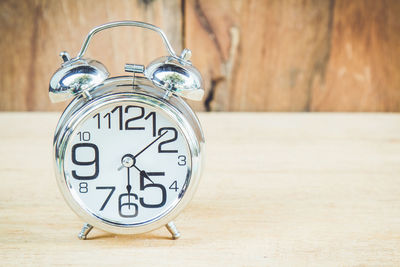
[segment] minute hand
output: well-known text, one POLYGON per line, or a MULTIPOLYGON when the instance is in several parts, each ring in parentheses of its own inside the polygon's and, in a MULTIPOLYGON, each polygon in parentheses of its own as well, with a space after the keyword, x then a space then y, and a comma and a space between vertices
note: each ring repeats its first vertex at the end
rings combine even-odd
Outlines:
POLYGON ((139 152, 135 155, 134 156, 135 158, 141 154, 142 153, 153 144, 156 142, 168 132, 169 131, 165 131, 165 132, 153 141, 139 152))

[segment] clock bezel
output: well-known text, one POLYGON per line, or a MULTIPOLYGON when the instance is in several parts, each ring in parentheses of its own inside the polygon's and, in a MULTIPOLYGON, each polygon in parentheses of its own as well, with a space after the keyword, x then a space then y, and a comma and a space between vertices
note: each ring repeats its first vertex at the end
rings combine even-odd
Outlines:
POLYGON ((188 113, 178 109, 167 100, 158 95, 153 92, 147 92, 145 86, 135 89, 131 83, 132 89, 130 90, 129 86, 123 89, 113 90, 120 86, 126 86, 127 78, 122 78, 116 79, 111 79, 101 86, 103 89, 108 87, 108 93, 98 95, 83 103, 73 102, 65 111, 59 122, 56 132, 54 142, 54 161, 58 186, 64 198, 72 210, 87 223, 93 226, 106 231, 119 234, 137 234, 151 231, 164 226, 174 219, 188 204, 192 198, 197 188, 201 174, 204 141, 200 126, 196 117, 193 118, 194 112, 188 113), (92 213, 83 207, 76 201, 68 187, 67 181, 64 172, 64 161, 67 144, 78 126, 82 123, 87 116, 106 105, 114 102, 136 102, 151 106, 157 109, 172 120, 179 129, 186 140, 189 150, 191 158, 191 166, 188 184, 186 190, 181 199, 177 201, 176 205, 163 212, 162 217, 149 220, 142 224, 133 226, 131 225, 111 223, 92 213), (196 132, 191 123, 193 120, 198 123, 196 132), (196 133, 200 129, 200 138, 196 133))

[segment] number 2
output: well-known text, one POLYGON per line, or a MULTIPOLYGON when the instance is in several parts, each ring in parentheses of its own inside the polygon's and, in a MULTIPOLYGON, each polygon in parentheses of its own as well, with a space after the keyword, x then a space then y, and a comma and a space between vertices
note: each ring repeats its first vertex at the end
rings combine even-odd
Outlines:
POLYGON ((162 146, 173 142, 177 140, 177 138, 178 134, 176 129, 172 127, 164 127, 159 129, 158 133, 160 136, 163 132, 164 131, 171 131, 175 134, 174 135, 172 138, 159 143, 158 149, 158 153, 178 153, 178 150, 173 150, 163 149, 162 146))
POLYGON ((126 120, 125 123, 125 130, 143 130, 146 128, 142 127, 137 127, 129 126, 129 124, 134 122, 136 120, 142 119, 144 116, 144 108, 139 106, 135 106, 127 105, 125 109, 125 113, 128 113, 130 108, 131 109, 136 108, 140 110, 140 115, 131 118, 126 120))

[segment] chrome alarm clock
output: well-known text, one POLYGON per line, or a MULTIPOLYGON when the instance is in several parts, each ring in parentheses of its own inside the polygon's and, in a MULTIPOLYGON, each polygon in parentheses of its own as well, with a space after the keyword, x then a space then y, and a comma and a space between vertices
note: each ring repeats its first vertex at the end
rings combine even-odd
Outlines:
POLYGON ((178 57, 161 29, 153 25, 135 21, 116 21, 96 27, 87 36, 78 55, 73 59, 65 52, 60 53, 64 62, 51 78, 49 88, 49 95, 52 103, 74 98, 62 114, 55 131, 54 142, 54 158, 56 177, 60 190, 66 201, 75 213, 86 222, 77 237, 84 240, 92 228, 96 227, 109 232, 121 234, 135 234, 150 231, 165 225, 175 239, 181 235, 172 221, 189 202, 195 191, 200 179, 203 159, 204 138, 201 126, 194 112, 183 99, 201 100, 204 93, 201 75, 189 59, 192 53, 186 48, 178 57), (132 73, 128 76, 110 77, 106 67, 98 61, 83 57, 92 37, 99 31, 118 26, 135 26, 155 31, 160 35, 170 55, 155 60, 146 67, 138 64, 125 64, 125 71, 132 73))

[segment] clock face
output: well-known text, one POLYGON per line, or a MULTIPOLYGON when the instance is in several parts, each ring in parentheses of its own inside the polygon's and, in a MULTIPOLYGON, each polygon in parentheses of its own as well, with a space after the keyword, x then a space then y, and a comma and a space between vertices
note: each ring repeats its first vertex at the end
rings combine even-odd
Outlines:
POLYGON ((75 200, 83 209, 106 222, 117 225, 138 225, 145 224, 165 216, 181 199, 188 185, 191 172, 191 154, 185 137, 176 123, 170 116, 158 109, 146 104, 135 102, 121 102, 105 105, 86 116, 75 129, 68 142, 64 158, 64 174, 68 188, 75 200))

